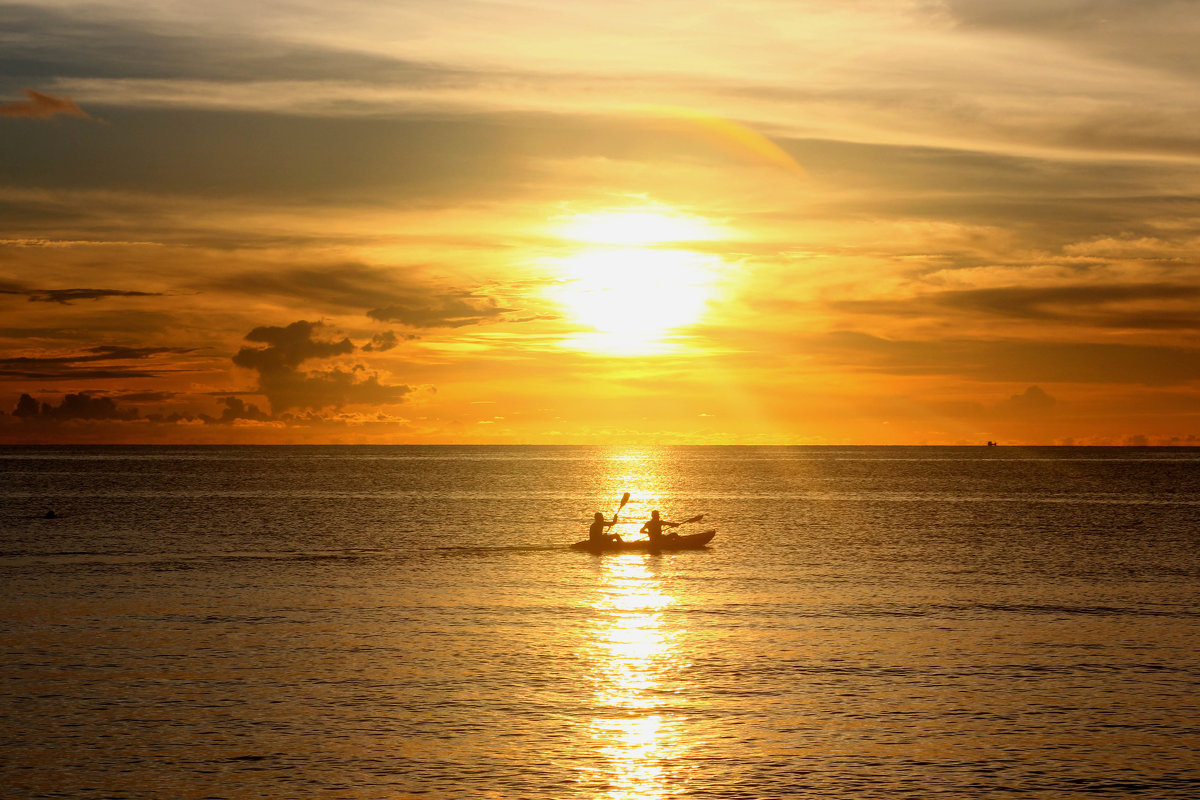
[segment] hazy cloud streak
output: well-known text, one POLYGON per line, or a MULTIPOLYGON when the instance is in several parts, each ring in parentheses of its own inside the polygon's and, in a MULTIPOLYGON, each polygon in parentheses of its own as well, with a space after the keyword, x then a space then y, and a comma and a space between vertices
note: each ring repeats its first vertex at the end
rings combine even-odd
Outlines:
POLYGON ((79 300, 93 300, 114 297, 143 297, 162 296, 163 293, 128 290, 102 289, 8 289, 0 288, 0 294, 26 295, 31 302, 57 303, 67 305, 79 300))
POLYGON ((0 102, 0 117, 16 117, 34 119, 47 119, 62 115, 91 119, 90 115, 84 111, 72 100, 68 97, 58 97, 31 89, 26 89, 25 93, 29 99, 24 101, 0 102))

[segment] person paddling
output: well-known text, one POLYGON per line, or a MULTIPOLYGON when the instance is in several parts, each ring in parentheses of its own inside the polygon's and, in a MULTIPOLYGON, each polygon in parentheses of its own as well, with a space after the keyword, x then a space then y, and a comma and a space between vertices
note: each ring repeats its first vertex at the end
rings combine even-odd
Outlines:
POLYGON ((589 542, 592 547, 598 547, 602 548, 610 543, 622 543, 623 539, 618 534, 605 532, 605 528, 610 528, 616 524, 619 513, 630 500, 630 493, 626 492, 622 497, 611 522, 606 522, 602 513, 597 511, 594 515, 594 520, 589 529, 589 542))
POLYGON ((602 546, 610 542, 620 543, 623 541, 619 534, 613 533, 606 533, 604 529, 609 528, 616 524, 618 514, 614 514, 612 521, 606 522, 602 513, 596 512, 594 516, 594 520, 589 529, 589 541, 594 545, 602 546))
MULTIPOLYGON (((642 527, 640 533, 646 533, 651 543, 656 544, 663 539, 662 528, 665 526, 673 528, 677 527, 683 523, 672 522, 661 519, 659 511, 653 510, 650 518, 642 527)), ((678 534, 671 533, 670 537, 676 537, 678 534)))

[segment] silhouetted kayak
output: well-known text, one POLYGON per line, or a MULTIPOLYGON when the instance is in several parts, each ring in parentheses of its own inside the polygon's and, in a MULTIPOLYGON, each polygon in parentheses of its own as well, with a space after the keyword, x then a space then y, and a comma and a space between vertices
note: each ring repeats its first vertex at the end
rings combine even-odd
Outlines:
MULTIPOLYGON (((675 537, 666 536, 661 540, 656 549, 660 551, 667 551, 697 549, 703 549, 716 535, 716 530, 709 530, 700 533, 675 537)), ((598 553, 640 551, 648 551, 652 549, 649 540, 626 541, 621 543, 607 542, 598 547, 589 540, 585 540, 569 546, 573 549, 598 553)))

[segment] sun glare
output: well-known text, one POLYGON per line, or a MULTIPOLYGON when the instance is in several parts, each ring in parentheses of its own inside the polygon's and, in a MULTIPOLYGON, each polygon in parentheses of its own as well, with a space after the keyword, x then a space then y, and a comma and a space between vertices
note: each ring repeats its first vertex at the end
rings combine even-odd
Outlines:
POLYGON ((661 211, 645 210, 630 210, 577 215, 568 219, 558 230, 563 237, 577 241, 603 245, 642 246, 666 242, 707 241, 718 237, 719 232, 712 223, 701 218, 661 211))
POLYGON ((583 245, 576 253, 557 259, 551 266, 561 278, 550 293, 551 299, 566 309, 573 321, 592 330, 570 337, 565 344, 573 348, 613 355, 641 355, 671 351, 680 346, 671 333, 700 319, 713 296, 724 264, 717 256, 676 248, 652 247, 652 243, 713 236, 713 230, 699 219, 641 212, 580 216, 563 230, 583 245))
POLYGON ((718 239, 722 232, 708 219, 660 209, 644 209, 620 211, 604 211, 593 213, 581 213, 564 219, 556 230, 557 234, 567 239, 601 245, 621 245, 630 246, 659 245, 664 242, 707 241, 718 239))
POLYGON ((616 800, 660 800, 670 794, 664 767, 683 752, 676 729, 678 716, 673 711, 670 691, 666 690, 682 665, 675 651, 680 633, 669 625, 663 614, 676 600, 665 590, 661 579, 641 555, 630 558, 606 559, 603 564, 602 594, 594 606, 596 626, 588 653, 595 667, 589 673, 596 678, 596 699, 599 711, 591 726, 598 750, 609 758, 609 798, 616 800))

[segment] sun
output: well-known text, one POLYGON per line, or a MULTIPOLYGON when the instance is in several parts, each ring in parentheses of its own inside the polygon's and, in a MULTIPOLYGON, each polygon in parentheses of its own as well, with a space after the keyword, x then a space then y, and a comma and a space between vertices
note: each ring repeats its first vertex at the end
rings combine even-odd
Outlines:
POLYGON ((593 330, 571 338, 568 343, 574 347, 613 354, 640 355, 677 349, 669 337, 673 331, 698 320, 705 311, 720 264, 718 258, 685 251, 627 247, 594 247, 559 261, 565 275, 552 293, 553 299, 568 310, 573 321, 593 330))
POLYGON ((694 218, 641 211, 586 215, 570 220, 563 230, 577 245, 572 253, 553 260, 551 266, 559 279, 549 293, 551 299, 566 310, 572 322, 587 329, 566 339, 568 347, 611 355, 642 355, 678 350, 681 344, 676 331, 701 319, 714 295, 725 264, 717 256, 672 246, 651 246, 657 243, 713 238, 713 229, 694 218))

